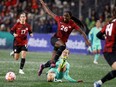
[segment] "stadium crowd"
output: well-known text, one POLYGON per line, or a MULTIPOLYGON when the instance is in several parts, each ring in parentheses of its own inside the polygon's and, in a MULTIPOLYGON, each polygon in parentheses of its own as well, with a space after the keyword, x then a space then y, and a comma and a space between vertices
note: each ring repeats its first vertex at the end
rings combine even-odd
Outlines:
MULTIPOLYGON (((26 12, 27 14, 27 22, 32 26, 33 32, 40 33, 52 33, 57 31, 57 25, 56 23, 50 16, 46 15, 40 4, 38 0, 0 0, 0 31, 5 31, 9 32, 11 27, 18 21, 18 15, 22 12, 26 12)), ((82 17, 81 15, 80 19, 83 23, 87 25, 87 29, 85 31, 88 35, 89 30, 95 25, 95 21, 99 19, 102 21, 102 25, 104 25, 111 16, 112 15, 111 12, 114 5, 112 4, 111 6, 110 0, 97 0, 99 1, 96 7, 95 7, 94 3, 96 2, 93 0, 81 0, 82 13, 82 17), (88 15, 88 14, 90 7, 91 9, 90 15, 88 15), (105 2, 103 3, 101 5, 101 2, 105 2)), ((45 0, 45 1, 52 11, 57 14, 60 15, 64 12, 62 11, 71 10, 74 15, 79 18, 79 10, 78 12, 79 6, 79 0, 45 0)))

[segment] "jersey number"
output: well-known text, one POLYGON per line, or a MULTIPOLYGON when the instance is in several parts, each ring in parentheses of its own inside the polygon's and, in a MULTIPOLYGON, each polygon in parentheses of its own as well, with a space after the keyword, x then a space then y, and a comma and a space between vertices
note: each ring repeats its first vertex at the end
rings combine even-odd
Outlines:
POLYGON ((63 25, 61 25, 61 30, 67 32, 68 31, 68 27, 66 27, 63 25))
POLYGON ((26 32, 26 30, 21 30, 21 34, 25 34, 26 32))
POLYGON ((113 27, 113 23, 109 24, 108 24, 106 28, 106 35, 107 35, 111 36, 113 27))

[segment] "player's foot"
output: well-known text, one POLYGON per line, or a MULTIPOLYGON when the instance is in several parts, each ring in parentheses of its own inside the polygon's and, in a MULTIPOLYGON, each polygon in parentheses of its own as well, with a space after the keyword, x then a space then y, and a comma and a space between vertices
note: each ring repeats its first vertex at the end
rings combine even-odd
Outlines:
POLYGON ((83 80, 79 80, 77 81, 78 83, 83 82, 83 80))
POLYGON ((21 74, 25 74, 23 70, 21 69, 19 69, 19 73, 21 74))
POLYGON ((94 82, 94 87, 101 87, 101 86, 98 82, 94 82))
POLYGON ((93 61, 94 64, 98 64, 98 62, 97 61, 93 61))
POLYGON ((54 79, 53 83, 54 82, 62 82, 62 80, 58 79, 54 79))
POLYGON ((38 76, 40 76, 42 74, 43 68, 44 70, 43 64, 41 64, 38 72, 38 76))
POLYGON ((14 51, 12 51, 11 53, 10 51, 10 56, 14 56, 14 51))

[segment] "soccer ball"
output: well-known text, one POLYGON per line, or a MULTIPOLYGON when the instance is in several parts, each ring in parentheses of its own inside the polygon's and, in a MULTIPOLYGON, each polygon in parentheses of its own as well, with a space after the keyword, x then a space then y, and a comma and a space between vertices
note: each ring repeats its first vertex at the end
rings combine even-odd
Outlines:
POLYGON ((15 73, 10 71, 11 72, 6 73, 5 79, 8 81, 12 82, 13 81, 17 78, 16 77, 15 73))

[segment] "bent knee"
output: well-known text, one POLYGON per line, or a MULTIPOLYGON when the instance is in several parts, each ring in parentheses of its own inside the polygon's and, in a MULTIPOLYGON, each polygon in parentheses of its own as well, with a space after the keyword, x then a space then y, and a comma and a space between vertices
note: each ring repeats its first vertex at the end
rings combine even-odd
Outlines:
POLYGON ((116 70, 116 63, 115 61, 112 65, 112 69, 115 70, 116 70))

